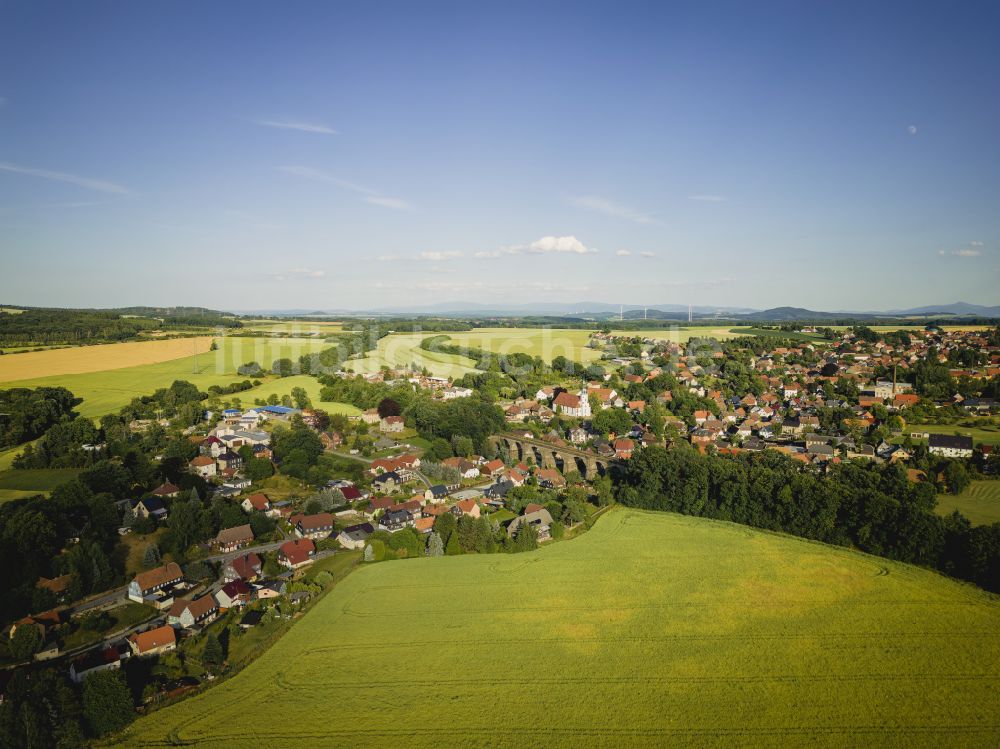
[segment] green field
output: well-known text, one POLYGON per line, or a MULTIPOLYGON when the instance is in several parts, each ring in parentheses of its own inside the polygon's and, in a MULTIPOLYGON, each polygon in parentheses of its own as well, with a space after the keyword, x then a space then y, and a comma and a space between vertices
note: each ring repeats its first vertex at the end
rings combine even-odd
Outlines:
MULTIPOLYGON (((48 469, 26 470, 9 469, 0 471, 0 503, 11 500, 34 496, 38 494, 47 494, 60 484, 70 481, 80 473, 80 469, 68 468, 64 469, 48 469)), ((11 453, 16 455, 20 448, 11 453)))
POLYGON ((249 390, 227 396, 223 399, 230 399, 239 398, 244 408, 253 406, 255 399, 266 399, 272 394, 280 397, 291 394, 291 390, 296 387, 301 387, 307 392, 314 408, 325 410, 329 413, 340 413, 348 415, 357 415, 361 410, 348 403, 326 402, 320 400, 320 393, 322 386, 316 378, 308 375, 296 375, 287 378, 273 379, 249 390))
POLYGON ((947 515, 957 510, 970 520, 973 525, 987 525, 1000 522, 1000 481, 973 481, 967 490, 960 495, 944 494, 939 495, 936 510, 940 515, 947 515))
POLYGON ((139 719, 120 741, 129 746, 364 746, 693 746, 996 746, 1000 738, 1000 602, 996 597, 928 571, 845 550, 716 521, 616 509, 581 537, 522 555, 475 555, 374 564, 351 574, 257 661, 228 681, 197 696, 139 719))
POLYGON ((972 421, 967 421, 961 424, 942 425, 938 424, 908 424, 905 430, 907 434, 914 432, 922 432, 951 435, 958 434, 972 437, 975 445, 981 444, 1000 445, 1000 424, 997 420, 989 417, 972 421), (967 426, 971 423, 977 426, 967 426))
POLYGON ((322 350, 330 346, 320 340, 297 338, 257 338, 228 337, 218 339, 218 350, 159 363, 86 373, 45 376, 3 383, 4 388, 18 387, 65 386, 84 400, 78 410, 82 415, 95 418, 117 410, 126 405, 136 396, 149 394, 159 388, 168 386, 176 379, 188 380, 200 388, 206 388, 212 385, 225 385, 242 378, 236 374, 236 369, 245 362, 256 361, 266 367, 275 359, 284 357, 296 359, 302 354, 322 350))
POLYGON ((427 332, 420 333, 392 334, 379 340, 377 348, 362 358, 353 359, 345 363, 345 368, 359 374, 377 372, 381 367, 398 368, 414 366, 420 369, 426 368, 433 376, 456 378, 474 370, 474 361, 466 357, 427 351, 420 347, 421 341, 436 334, 427 332))

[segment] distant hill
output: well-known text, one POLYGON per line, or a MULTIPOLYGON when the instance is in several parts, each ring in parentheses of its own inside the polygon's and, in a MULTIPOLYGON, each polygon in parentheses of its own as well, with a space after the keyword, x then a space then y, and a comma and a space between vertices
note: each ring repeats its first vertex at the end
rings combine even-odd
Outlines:
POLYGON ((890 313, 901 315, 947 315, 993 317, 1000 317, 1000 306, 986 306, 957 302, 951 304, 926 306, 900 310, 891 310, 890 313))

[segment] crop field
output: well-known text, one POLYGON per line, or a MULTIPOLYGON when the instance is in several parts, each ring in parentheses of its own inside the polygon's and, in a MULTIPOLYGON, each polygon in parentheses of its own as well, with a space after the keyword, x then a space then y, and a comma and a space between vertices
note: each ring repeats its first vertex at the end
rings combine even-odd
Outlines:
MULTIPOLYGON (((237 367, 247 362, 256 361, 266 367, 275 359, 288 357, 294 360, 304 353, 320 351, 330 346, 321 340, 290 338, 225 337, 217 339, 217 350, 156 363, 75 374, 47 374, 45 369, 34 370, 32 378, 4 383, 3 387, 65 386, 84 401, 77 409, 82 415, 95 418, 114 411, 129 403, 133 397, 149 394, 161 387, 167 387, 176 379, 188 380, 200 388, 206 388, 212 385, 225 385, 244 378, 236 374, 237 367)), ((33 354, 10 356, 11 360, 36 356, 33 354)), ((68 350, 74 352, 99 347, 68 350)), ((192 339, 183 339, 189 347, 192 339)))
POLYGON ((588 363, 601 358, 601 352, 586 347, 592 331, 576 329, 538 328, 480 328, 471 331, 447 333, 452 344, 482 349, 497 354, 525 353, 550 362, 557 356, 563 356, 574 361, 588 363))
POLYGON ((956 509, 971 521, 973 525, 987 525, 1000 522, 1000 481, 992 480, 980 480, 972 482, 968 489, 959 495, 945 494, 939 495, 936 510, 940 515, 949 515, 956 509))
POLYGON ((194 697, 140 718, 118 741, 122 746, 267 747, 382 746, 807 746, 826 747, 873 745, 884 747, 996 746, 1000 739, 1000 600, 928 571, 845 550, 715 521, 618 509, 606 515, 584 536, 521 555, 474 555, 387 562, 363 567, 342 581, 269 650, 235 677, 194 697))
POLYGON ((0 383, 26 379, 43 375, 62 375, 88 373, 120 368, 159 363, 208 351, 212 340, 209 336, 190 338, 180 338, 151 341, 131 342, 54 349, 0 357, 0 383))

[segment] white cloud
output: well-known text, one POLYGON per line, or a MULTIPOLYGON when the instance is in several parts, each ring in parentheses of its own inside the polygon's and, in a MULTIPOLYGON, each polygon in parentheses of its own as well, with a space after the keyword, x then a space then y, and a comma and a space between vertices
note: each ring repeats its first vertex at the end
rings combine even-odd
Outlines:
POLYGON ((292 130, 310 133, 330 135, 336 135, 337 131, 325 125, 298 121, 284 120, 254 120, 255 124, 267 127, 292 130))
POLYGON ((527 245, 513 245, 490 251, 479 251, 474 253, 474 258, 498 258, 504 256, 528 254, 567 253, 576 254, 591 254, 599 252, 596 248, 588 248, 574 236, 545 236, 527 245))
POLYGON ((983 247, 984 242, 980 241, 974 240, 969 243, 973 247, 983 247))
POLYGON ((100 192, 120 194, 127 194, 130 190, 120 185, 106 181, 88 178, 68 173, 18 166, 13 164, 0 162, 0 171, 36 177, 73 184, 83 188, 100 192))
POLYGON ((567 199, 570 204, 607 215, 641 224, 651 224, 658 222, 648 214, 599 196, 572 196, 567 199))
POLYGON ((907 132, 912 136, 912 135, 916 135, 918 131, 917 126, 913 125, 909 125, 907 128, 907 132))
POLYGON ((688 195, 689 200, 718 203, 727 201, 727 197, 719 195, 706 194, 688 195))
POLYGON ((563 253, 588 254, 597 252, 596 249, 588 248, 574 236, 545 236, 533 242, 528 246, 527 250, 532 253, 563 253))
POLYGON ((382 195, 377 190, 345 180, 309 166, 278 166, 278 171, 288 174, 336 186, 365 196, 365 201, 370 204, 394 209, 411 211, 415 208, 407 201, 382 195))
POLYGON ((273 276, 278 281, 291 280, 299 280, 320 279, 325 277, 325 270, 312 269, 303 267, 293 268, 284 273, 273 276))
POLYGON ((974 257, 978 257, 982 255, 982 251, 975 249, 959 249, 957 250, 945 251, 943 250, 939 251, 939 255, 944 256, 951 256, 967 258, 974 257))
POLYGON ((639 253, 641 257, 647 258, 651 258, 655 257, 655 253, 647 251, 644 251, 639 253))
POLYGON ((616 256, 621 257, 626 257, 631 255, 632 253, 628 250, 617 250, 615 253, 616 256))

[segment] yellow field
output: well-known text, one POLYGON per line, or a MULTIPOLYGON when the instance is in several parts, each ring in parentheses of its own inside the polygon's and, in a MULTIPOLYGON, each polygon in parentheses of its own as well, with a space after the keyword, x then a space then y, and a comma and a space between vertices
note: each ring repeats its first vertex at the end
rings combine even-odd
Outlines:
POLYGON ((85 346, 24 353, 0 357, 0 383, 48 376, 89 373, 135 366, 154 364, 207 352, 212 341, 210 336, 85 346))
MULTIPOLYGON (((237 367, 254 360, 267 368, 275 358, 289 358, 296 360, 302 354, 318 352, 330 346, 325 341, 299 338, 225 337, 217 340, 218 350, 156 363, 75 374, 41 376, 5 383, 6 387, 64 386, 84 401, 77 409, 81 415, 95 418, 116 411, 136 397, 150 394, 159 388, 168 387, 175 380, 186 380, 203 389, 213 385, 225 385, 245 378, 237 375, 237 367)), ((18 354, 10 359, 35 355, 31 354, 18 354)))
POLYGON ((365 566, 348 576, 256 661, 234 677, 189 699, 142 717, 118 739, 117 746, 264 747, 536 747, 900 747, 998 747, 1000 731, 1000 599, 923 569, 837 548, 716 521, 658 513, 617 510, 607 514, 584 536, 523 554, 471 555, 386 562, 365 566))
POLYGON ((599 359, 601 355, 600 351, 586 347, 592 331, 576 329, 538 328, 480 328, 472 331, 448 333, 451 344, 482 349, 500 355, 516 353, 524 353, 541 358, 550 362, 557 356, 563 356, 574 361, 587 363, 599 359))

